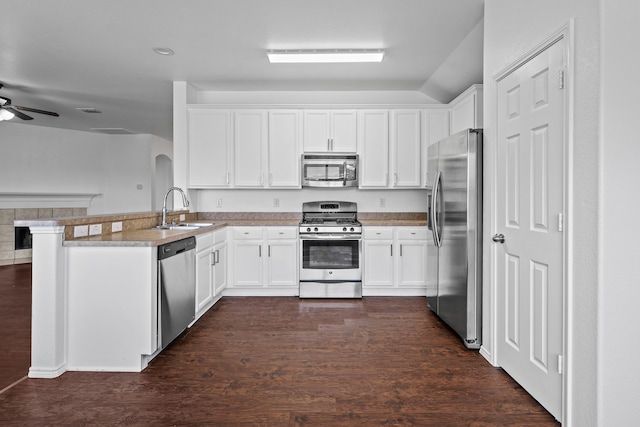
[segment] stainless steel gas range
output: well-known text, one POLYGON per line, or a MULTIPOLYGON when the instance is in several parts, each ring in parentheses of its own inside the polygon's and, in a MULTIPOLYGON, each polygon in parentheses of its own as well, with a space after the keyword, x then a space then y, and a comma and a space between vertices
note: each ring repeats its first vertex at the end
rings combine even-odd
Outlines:
POLYGON ((357 204, 352 202, 326 201, 303 203, 303 218, 299 225, 300 247, 300 275, 299 294, 300 298, 362 298, 362 268, 361 264, 362 250, 362 225, 357 219, 357 204))

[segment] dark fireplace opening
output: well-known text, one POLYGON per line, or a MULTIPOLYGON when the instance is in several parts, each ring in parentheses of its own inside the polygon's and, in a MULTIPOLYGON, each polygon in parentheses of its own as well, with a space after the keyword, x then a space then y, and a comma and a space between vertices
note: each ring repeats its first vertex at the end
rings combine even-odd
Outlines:
POLYGON ((15 250, 30 249, 32 248, 32 236, 30 230, 28 226, 21 227, 15 227, 15 250))

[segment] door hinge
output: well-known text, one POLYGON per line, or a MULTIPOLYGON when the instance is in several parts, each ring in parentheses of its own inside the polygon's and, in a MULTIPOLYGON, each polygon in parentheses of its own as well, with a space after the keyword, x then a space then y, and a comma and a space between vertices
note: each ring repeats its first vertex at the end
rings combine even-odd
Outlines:
POLYGON ((559 69, 557 73, 558 90, 559 89, 564 89, 565 83, 565 70, 563 69, 559 69))
POLYGON ((557 358, 558 365, 557 370, 558 370, 558 374, 562 375, 563 373, 563 357, 562 355, 558 355, 557 358))
POLYGON ((563 220, 563 213, 559 213, 558 216, 558 231, 561 232, 563 231, 563 225, 564 227, 563 220))

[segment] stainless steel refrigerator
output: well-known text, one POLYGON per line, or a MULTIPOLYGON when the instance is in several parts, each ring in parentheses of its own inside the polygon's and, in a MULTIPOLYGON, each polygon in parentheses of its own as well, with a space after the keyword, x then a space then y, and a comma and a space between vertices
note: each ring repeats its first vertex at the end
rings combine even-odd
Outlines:
POLYGON ((428 228, 432 231, 433 241, 427 247, 427 302, 430 308, 461 337, 466 347, 477 349, 481 344, 482 306, 482 269, 482 130, 467 129, 430 145, 428 149, 428 228))

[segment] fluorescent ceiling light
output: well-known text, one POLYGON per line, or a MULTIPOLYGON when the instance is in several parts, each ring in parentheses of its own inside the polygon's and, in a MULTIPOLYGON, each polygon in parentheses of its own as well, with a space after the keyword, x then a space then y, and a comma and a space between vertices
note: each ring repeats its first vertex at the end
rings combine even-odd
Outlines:
POLYGON ((326 49, 324 50, 271 50, 267 52, 268 59, 272 63, 346 63, 369 62, 382 62, 384 55, 384 50, 378 49, 326 49))

